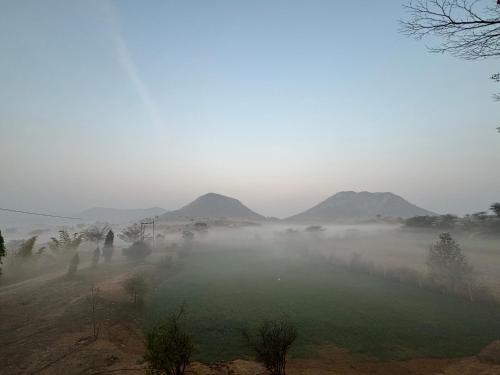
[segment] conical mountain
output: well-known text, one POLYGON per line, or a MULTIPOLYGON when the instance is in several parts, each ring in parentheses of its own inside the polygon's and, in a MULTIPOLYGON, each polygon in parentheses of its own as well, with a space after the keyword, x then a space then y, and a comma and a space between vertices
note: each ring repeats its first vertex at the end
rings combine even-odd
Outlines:
POLYGON ((209 193, 199 197, 192 202, 177 210, 168 212, 161 216, 160 219, 170 220, 175 219, 182 220, 182 219, 205 218, 217 219, 218 218, 227 218, 249 220, 257 221, 266 219, 265 217, 253 211, 244 205, 237 199, 214 193, 209 193))

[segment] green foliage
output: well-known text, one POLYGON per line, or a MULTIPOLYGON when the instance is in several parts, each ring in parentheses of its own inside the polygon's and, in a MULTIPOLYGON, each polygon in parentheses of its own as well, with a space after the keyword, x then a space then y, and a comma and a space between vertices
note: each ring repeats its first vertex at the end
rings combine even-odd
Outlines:
POLYGON ((170 315, 165 322, 153 327, 146 335, 146 351, 144 358, 149 364, 150 371, 154 374, 179 375, 183 375, 190 360, 194 348, 191 336, 185 327, 182 321, 182 317, 184 310, 181 308, 178 314, 170 315))
POLYGON ((142 262, 152 253, 152 249, 147 243, 142 241, 134 242, 130 247, 122 249, 124 255, 129 261, 134 262, 138 262, 136 263, 142 262))
POLYGON ((148 286, 144 276, 137 274, 127 279, 124 284, 124 288, 127 294, 132 298, 134 305, 136 305, 143 302, 146 293, 148 289, 148 286))
POLYGON ((258 328, 256 337, 253 338, 246 334, 247 339, 255 352, 257 356, 257 360, 265 365, 271 375, 285 375, 286 371, 286 359, 288 351, 297 338, 297 330, 286 318, 281 318, 274 320, 265 320, 258 328))
POLYGON ((106 262, 110 262, 114 251, 114 234, 112 230, 109 230, 104 241, 103 254, 104 257, 106 262))
POLYGON ((249 357, 253 354, 240 333, 245 328, 252 332, 257 330, 261 321, 286 313, 301 335, 290 350, 293 357, 306 357, 316 354, 316 348, 331 344, 341 346, 351 351, 381 358, 402 359, 421 357, 449 357, 474 355, 483 347, 497 338, 500 331, 500 308, 489 304, 471 303, 465 299, 374 276, 331 264, 315 257, 297 258, 267 249, 237 247, 230 250, 218 250, 214 246, 185 258, 182 266, 162 283, 148 305, 146 316, 152 322, 157 315, 165 313, 169 306, 181 304, 186 300, 189 304, 190 328, 198 348, 193 359, 208 362, 249 357))
POLYGON ((472 269, 458 244, 453 239, 449 233, 441 233, 439 236, 439 241, 432 245, 429 250, 427 263, 430 268, 430 277, 433 281, 451 291, 456 291, 460 288, 464 288, 470 281, 472 269))
POLYGON ((70 235, 67 230, 60 230, 58 238, 51 237, 49 245, 50 250, 56 255, 60 255, 65 253, 69 253, 71 254, 75 252, 81 244, 83 235, 82 234, 74 233, 70 235))
POLYGON ((145 237, 145 228, 142 226, 136 223, 134 223, 134 224, 124 229, 118 236, 122 241, 133 244, 140 241, 143 241, 145 237))

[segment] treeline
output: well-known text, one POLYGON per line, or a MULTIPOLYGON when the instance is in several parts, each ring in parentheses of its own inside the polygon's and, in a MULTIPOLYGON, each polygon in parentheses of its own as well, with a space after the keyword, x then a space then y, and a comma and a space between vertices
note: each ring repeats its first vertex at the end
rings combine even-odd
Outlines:
POLYGON ((411 228, 435 228, 441 230, 459 230, 478 233, 496 235, 500 235, 500 203, 494 203, 489 207, 493 214, 488 214, 487 210, 471 214, 468 214, 462 217, 450 214, 433 216, 417 216, 404 220, 404 226, 411 228))
POLYGON ((386 279, 391 281, 414 286, 436 292, 455 296, 466 299, 472 302, 478 301, 485 302, 497 302, 489 290, 478 282, 473 268, 464 254, 460 246, 449 233, 445 232, 438 235, 439 239, 429 246, 426 264, 427 268, 426 272, 420 272, 409 267, 400 267, 390 268, 378 265, 371 261, 364 260, 360 254, 354 253, 349 261, 344 260, 333 257, 329 259, 331 263, 345 267, 355 271, 386 279))

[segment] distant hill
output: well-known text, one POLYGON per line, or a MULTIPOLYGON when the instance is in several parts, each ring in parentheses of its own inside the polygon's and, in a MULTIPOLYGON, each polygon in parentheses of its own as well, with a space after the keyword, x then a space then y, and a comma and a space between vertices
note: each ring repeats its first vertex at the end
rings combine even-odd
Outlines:
POLYGON ((94 207, 81 212, 78 216, 85 220, 108 222, 109 223, 122 223, 140 220, 146 218, 150 218, 155 216, 159 216, 167 212, 165 209, 157 207, 141 209, 124 209, 112 208, 94 207))
POLYGON ((231 218, 257 221, 266 219, 265 217, 251 210, 240 202, 239 200, 218 194, 213 193, 209 193, 197 198, 196 200, 177 210, 166 213, 160 217, 160 219, 169 220, 179 220, 197 218, 209 218, 214 219, 227 218, 231 218))
POLYGON ((380 215, 384 217, 400 217, 405 218, 422 215, 435 215, 434 213, 410 203, 398 195, 388 192, 374 192, 376 193, 364 192, 345 191, 340 192, 311 208, 297 215, 287 218, 286 220, 306 222, 352 221, 373 219, 380 215))

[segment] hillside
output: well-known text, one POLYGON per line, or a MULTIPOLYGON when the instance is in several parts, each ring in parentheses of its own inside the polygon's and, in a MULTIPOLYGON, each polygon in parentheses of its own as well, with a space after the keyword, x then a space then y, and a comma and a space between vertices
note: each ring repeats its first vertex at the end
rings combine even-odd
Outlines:
POLYGON ((380 215, 383 217, 397 217, 406 218, 421 215, 436 215, 427 210, 421 208, 407 201, 398 195, 388 192, 377 192, 373 193, 367 192, 362 192, 346 191, 344 192, 339 192, 313 207, 301 213, 288 218, 286 220, 305 222, 353 221, 360 220, 373 219, 380 215))
POLYGON ((166 213, 160 217, 160 219, 169 220, 180 220, 196 218, 210 218, 214 219, 221 218, 231 218, 257 221, 266 219, 265 217, 253 211, 241 203, 239 200, 218 194, 213 193, 209 193, 199 197, 192 202, 177 210, 166 213))

